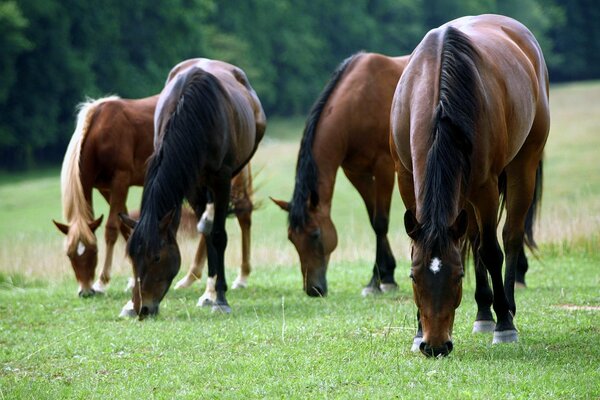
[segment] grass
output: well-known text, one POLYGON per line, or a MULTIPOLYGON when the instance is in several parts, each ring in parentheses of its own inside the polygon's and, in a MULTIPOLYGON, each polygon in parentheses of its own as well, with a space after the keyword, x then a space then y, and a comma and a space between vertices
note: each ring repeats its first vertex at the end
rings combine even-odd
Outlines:
MULTIPOLYGON (((201 290, 170 291, 164 299, 159 317, 142 322, 118 319, 118 312, 129 296, 121 291, 131 268, 123 258, 123 243, 117 249, 114 281, 106 296, 83 300, 76 297, 76 284, 62 248, 62 238, 49 219, 61 219, 58 171, 0 179, 0 399, 33 398, 310 398, 600 398, 600 251, 600 165, 596 154, 599 147, 600 83, 560 86, 552 89, 553 123, 546 154, 545 192, 538 236, 541 247, 537 257, 530 257, 529 289, 517 292, 519 344, 491 346, 491 336, 470 334, 474 312, 474 274, 467 274, 462 304, 457 311, 454 336, 455 350, 447 359, 431 360, 409 351, 415 327, 415 309, 408 277, 408 242, 401 223, 402 209, 398 194, 394 194, 390 240, 398 261, 397 279, 401 288, 395 293, 363 299, 359 291, 369 276, 374 256, 374 242, 360 198, 341 173, 338 177, 332 213, 341 243, 332 256, 328 274, 330 294, 326 299, 311 299, 303 294, 296 252, 286 238, 286 215, 268 201, 268 196, 290 199, 293 185, 293 174, 302 120, 278 120, 269 126, 270 138, 259 149, 253 163, 261 208, 254 213, 252 259, 254 270, 247 290, 227 292, 234 313, 220 316, 194 306, 201 290)), ((238 230, 234 220, 228 221, 230 240, 226 258, 230 282, 240 261, 238 230)), ((181 276, 191 261, 196 242, 190 238, 181 238, 183 261, 181 276)), ((96 214, 106 213, 106 206, 99 196, 95 200, 96 214)), ((130 194, 129 205, 134 209, 139 202, 139 189, 130 194)))

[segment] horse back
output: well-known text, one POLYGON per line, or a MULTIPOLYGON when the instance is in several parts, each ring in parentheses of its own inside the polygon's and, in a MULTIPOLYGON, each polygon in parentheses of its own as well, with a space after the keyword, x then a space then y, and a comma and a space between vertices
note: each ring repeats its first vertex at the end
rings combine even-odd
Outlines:
POLYGON ((101 104, 95 109, 88 134, 82 148, 82 179, 84 173, 93 175, 94 185, 101 189, 109 189, 111 180, 119 172, 125 173, 130 179, 130 185, 142 185, 146 166, 146 161, 153 151, 152 139, 153 135, 153 116, 158 96, 153 96, 148 98, 138 99, 117 99, 108 101, 101 104))
POLYGON ((389 132, 390 106, 396 85, 408 61, 408 56, 394 58, 375 53, 361 53, 350 65, 325 104, 321 114, 313 144, 313 152, 317 160, 329 160, 336 164, 352 169, 368 169, 382 157, 389 155, 389 132), (331 156, 334 149, 337 153, 335 159, 331 156))

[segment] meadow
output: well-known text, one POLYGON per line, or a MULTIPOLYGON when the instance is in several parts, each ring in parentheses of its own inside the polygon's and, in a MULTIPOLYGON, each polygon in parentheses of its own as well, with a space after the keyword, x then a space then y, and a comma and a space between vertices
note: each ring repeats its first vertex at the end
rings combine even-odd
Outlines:
MULTIPOLYGON (((297 254, 287 239, 286 215, 270 202, 269 196, 289 200, 293 187, 295 162, 303 120, 273 120, 253 161, 258 209, 253 213, 252 242, 252 271, 247 289, 227 292, 233 313, 223 316, 195 306, 202 286, 176 291, 170 290, 162 303, 160 316, 142 322, 117 316, 130 295, 123 291, 130 269, 121 238, 116 251, 113 281, 106 295, 87 299, 78 299, 76 283, 63 247, 63 239, 50 220, 61 220, 59 169, 23 174, 0 174, 0 399, 113 398, 451 398, 600 398, 600 134, 600 81, 551 87, 552 128, 546 149, 544 191, 540 222, 535 230, 540 249, 530 256, 529 288, 517 291, 519 343, 493 346, 491 336, 470 333, 475 312, 473 273, 467 271, 462 302, 456 315, 453 353, 444 359, 428 359, 410 350, 416 322, 409 277, 409 243, 401 221, 404 209, 396 192, 393 199, 390 241, 397 260, 397 292, 362 299, 360 291, 370 276, 376 244, 361 199, 341 172, 338 176, 332 212, 340 240, 328 269, 329 297, 314 299, 303 294, 297 254)), ((228 223, 230 240, 226 256, 228 280, 232 283, 240 262, 239 230, 233 218, 228 223)), ((186 271, 195 251, 196 237, 180 237, 183 261, 178 280, 186 271)), ((131 190, 128 202, 130 209, 138 208, 141 189, 131 190)), ((96 216, 108 213, 104 200, 95 195, 96 216)), ((102 261, 104 242, 99 240, 102 261)))

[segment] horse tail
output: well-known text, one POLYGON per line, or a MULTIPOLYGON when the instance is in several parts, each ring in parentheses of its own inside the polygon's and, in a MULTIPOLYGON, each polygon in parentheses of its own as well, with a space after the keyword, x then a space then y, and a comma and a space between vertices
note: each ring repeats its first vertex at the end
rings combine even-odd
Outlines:
POLYGON ((290 206, 289 219, 289 224, 292 229, 297 229, 304 226, 307 222, 306 203, 309 199, 311 205, 315 206, 319 203, 319 199, 317 187, 318 179, 318 167, 314 159, 312 148, 317 129, 317 125, 327 102, 348 69, 350 65, 364 54, 362 51, 349 57, 340 63, 332 75, 329 81, 312 106, 306 121, 300 146, 296 168, 296 172, 295 185, 290 206))
POLYGON ((116 96, 111 96, 95 100, 89 99, 77 106, 78 112, 76 126, 66 151, 61 170, 61 195, 63 212, 63 216, 67 223, 73 225, 78 237, 79 235, 90 244, 95 242, 95 237, 87 224, 93 220, 93 212, 90 205, 86 199, 81 181, 80 158, 82 147, 96 111, 99 105, 105 102, 120 99, 116 96))
POLYGON ((428 244, 433 245, 437 240, 441 246, 449 239, 447 233, 448 215, 453 212, 458 194, 459 186, 465 189, 469 181, 478 101, 477 94, 477 53, 468 37, 454 27, 448 27, 445 32, 441 52, 439 86, 439 100, 434 114, 429 153, 427 157, 424 189, 423 228, 424 237, 428 244))
POLYGON ((543 189, 543 161, 540 159, 536 172, 536 179, 533 199, 527 214, 525 222, 525 243, 528 248, 533 251, 533 250, 537 249, 537 244, 534 239, 534 234, 533 229, 540 209, 543 189))

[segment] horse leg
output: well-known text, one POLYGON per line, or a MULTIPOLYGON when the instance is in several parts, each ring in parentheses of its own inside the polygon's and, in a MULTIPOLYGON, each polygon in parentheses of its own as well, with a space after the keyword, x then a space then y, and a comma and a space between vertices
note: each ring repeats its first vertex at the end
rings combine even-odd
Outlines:
POLYGON ((480 243, 478 251, 480 261, 487 269, 491 277, 493 292, 493 307, 497 317, 497 322, 495 327, 493 343, 510 342, 516 342, 519 338, 513 322, 513 315, 510 310, 508 300, 505 291, 502 275, 503 254, 499 245, 496 232, 497 226, 497 215, 499 199, 497 180, 490 180, 487 184, 475 191, 476 200, 475 205, 475 211, 477 215, 477 220, 480 232, 480 243))
POLYGON ((216 178, 213 186, 213 190, 215 210, 214 224, 211 232, 207 237, 207 250, 209 270, 209 277, 211 273, 216 274, 215 281, 216 300, 212 308, 213 312, 219 311, 226 313, 230 313, 231 309, 226 299, 227 284, 226 282, 224 262, 224 255, 228 240, 225 225, 230 198, 231 184, 231 173, 221 172, 216 178))
POLYGON ((516 315, 516 304, 514 293, 517 270, 527 264, 526 257, 524 251, 525 221, 534 196, 538 159, 527 151, 523 151, 506 167, 507 179, 506 220, 503 230, 503 242, 506 255, 505 287, 511 312, 516 315))
POLYGON ((476 219, 472 205, 467 205, 467 209, 469 213, 469 225, 468 238, 472 252, 476 283, 476 287, 474 296, 477 304, 477 312, 472 332, 475 333, 490 333, 494 331, 495 327, 495 323, 491 309, 493 301, 493 293, 489 285, 488 274, 485 266, 481 261, 478 253, 478 249, 480 245, 480 241, 479 232, 476 219))
POLYGON ((231 195, 236 216, 241 232, 242 256, 242 261, 239 274, 232 284, 232 289, 242 288, 246 288, 248 278, 251 272, 250 256, 251 246, 251 221, 253 206, 250 196, 252 192, 252 182, 250 168, 249 164, 232 180, 232 191, 231 195))
POLYGON ((184 277, 176 283, 175 288, 176 289, 186 288, 190 287, 193 283, 202 278, 202 271, 204 266, 206 262, 207 253, 206 246, 206 238, 204 234, 200 233, 199 241, 197 249, 195 254, 194 259, 188 271, 184 277))
POLYGON ((344 169, 346 175, 361 196, 367 209, 371 225, 376 235, 376 258, 370 282, 362 289, 362 295, 365 296, 383 291, 390 291, 396 289, 397 285, 394 279, 395 262, 387 236, 389 224, 389 213, 394 175, 393 169, 380 168, 375 175, 355 173, 344 169))
POLYGON ((114 247, 119 235, 121 224, 118 214, 122 212, 126 212, 126 201, 128 190, 128 183, 129 179, 123 174, 116 174, 111 185, 110 193, 102 189, 101 193, 109 204, 109 215, 106 222, 105 230, 106 255, 103 267, 99 276, 93 286, 94 291, 101 293, 105 293, 110 282, 112 265, 113 261, 114 247))

